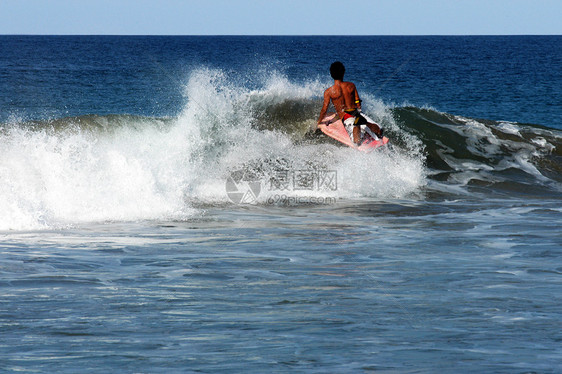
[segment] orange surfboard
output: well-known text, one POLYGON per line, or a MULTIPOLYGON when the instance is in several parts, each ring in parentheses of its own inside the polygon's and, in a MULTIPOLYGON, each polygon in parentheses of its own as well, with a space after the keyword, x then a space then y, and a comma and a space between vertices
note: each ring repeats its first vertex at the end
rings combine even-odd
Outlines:
POLYGON ((321 123, 318 126, 323 133, 340 142, 352 148, 368 153, 379 147, 388 143, 389 139, 383 136, 383 139, 375 139, 367 132, 365 133, 363 141, 359 147, 352 141, 341 120, 333 113, 325 116, 321 123))

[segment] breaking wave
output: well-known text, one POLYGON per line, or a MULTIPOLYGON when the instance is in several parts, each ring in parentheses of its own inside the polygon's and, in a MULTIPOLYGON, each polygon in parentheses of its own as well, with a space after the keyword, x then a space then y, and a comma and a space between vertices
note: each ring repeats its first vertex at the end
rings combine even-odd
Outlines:
POLYGON ((512 123, 475 120, 415 107, 392 107, 363 92, 364 109, 386 129, 392 145, 368 154, 359 153, 313 131, 321 104, 319 96, 325 86, 319 82, 293 83, 275 72, 265 77, 259 89, 250 89, 232 80, 221 70, 199 69, 192 73, 185 88, 186 105, 176 118, 153 118, 123 115, 91 115, 33 122, 15 121, 0 126, 0 208, 4 214, 0 219, 0 230, 25 230, 64 227, 87 222, 189 219, 208 207, 234 204, 226 186, 232 175, 243 172, 262 183, 253 203, 264 204, 279 194, 279 174, 285 172, 290 173, 307 172, 314 177, 321 173, 336 176, 336 184, 323 189, 314 184, 286 185, 282 194, 297 197, 348 199, 369 197, 377 199, 422 197, 429 191, 448 191, 452 187, 466 191, 470 188, 521 189, 529 185, 560 191, 562 156, 560 131, 535 126, 512 123))

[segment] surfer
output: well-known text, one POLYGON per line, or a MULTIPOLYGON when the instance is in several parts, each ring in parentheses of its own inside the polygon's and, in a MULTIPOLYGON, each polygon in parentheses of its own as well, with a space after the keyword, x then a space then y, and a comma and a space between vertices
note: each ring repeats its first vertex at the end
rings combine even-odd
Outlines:
POLYGON ((340 119, 341 119, 351 137, 353 135, 352 139, 354 143, 359 145, 361 141, 361 131, 360 126, 365 125, 377 136, 382 139, 383 131, 381 127, 366 116, 361 111, 361 102, 355 84, 351 82, 343 82, 345 71, 343 63, 336 61, 330 65, 330 72, 331 76, 334 80, 334 85, 325 90, 323 106, 317 123, 320 124, 326 114, 330 101, 332 102, 340 119))

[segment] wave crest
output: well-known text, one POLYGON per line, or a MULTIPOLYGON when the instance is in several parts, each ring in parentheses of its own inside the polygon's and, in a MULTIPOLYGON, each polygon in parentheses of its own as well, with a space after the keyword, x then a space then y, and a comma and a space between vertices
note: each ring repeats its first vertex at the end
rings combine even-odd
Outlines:
MULTIPOLYGON (((329 191, 329 196, 337 198, 405 198, 433 191, 447 190, 448 186, 471 188, 484 186, 495 191, 508 189, 524 190, 531 186, 560 191, 562 156, 560 131, 528 125, 470 119, 421 108, 388 106, 367 93, 363 94, 365 110, 385 127, 393 145, 367 155, 357 152, 313 131, 321 105, 321 94, 325 86, 316 81, 295 84, 276 72, 264 76, 260 87, 248 87, 219 70, 200 69, 193 72, 185 87, 186 105, 177 118, 152 118, 123 115, 93 115, 22 123, 3 126, 0 132, 0 209, 5 213, 0 219, 0 230, 61 227, 94 221, 164 219, 179 220, 188 219, 209 205, 230 204, 225 188, 225 182, 233 171, 246 168, 262 172, 265 184, 281 161, 289 170, 333 170, 338 174, 337 190, 329 191)), ((293 191, 287 192, 295 195, 312 194, 317 197, 326 197, 326 191, 293 191)), ((261 194, 262 204, 274 191, 261 194)))

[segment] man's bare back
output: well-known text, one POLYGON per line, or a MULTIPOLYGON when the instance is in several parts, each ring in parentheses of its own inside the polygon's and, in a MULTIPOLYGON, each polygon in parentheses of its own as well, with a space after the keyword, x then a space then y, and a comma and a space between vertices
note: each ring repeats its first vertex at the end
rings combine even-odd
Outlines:
POLYGON ((332 102, 339 117, 343 118, 344 114, 344 110, 360 109, 360 100, 355 85, 350 82, 346 82, 339 80, 335 80, 334 85, 325 90, 323 106, 317 123, 320 123, 326 114, 330 101, 332 102))
POLYGON ((365 125, 378 136, 382 138, 382 130, 379 125, 368 120, 367 117, 360 113, 361 107, 361 102, 356 87, 353 83, 343 81, 345 68, 341 62, 334 62, 330 68, 330 73, 334 81, 334 85, 325 90, 324 97, 323 106, 317 123, 320 124, 327 112, 330 102, 332 102, 340 119, 350 132, 349 126, 353 126, 353 139, 354 143, 359 144, 361 140, 361 131, 360 126, 365 125))

